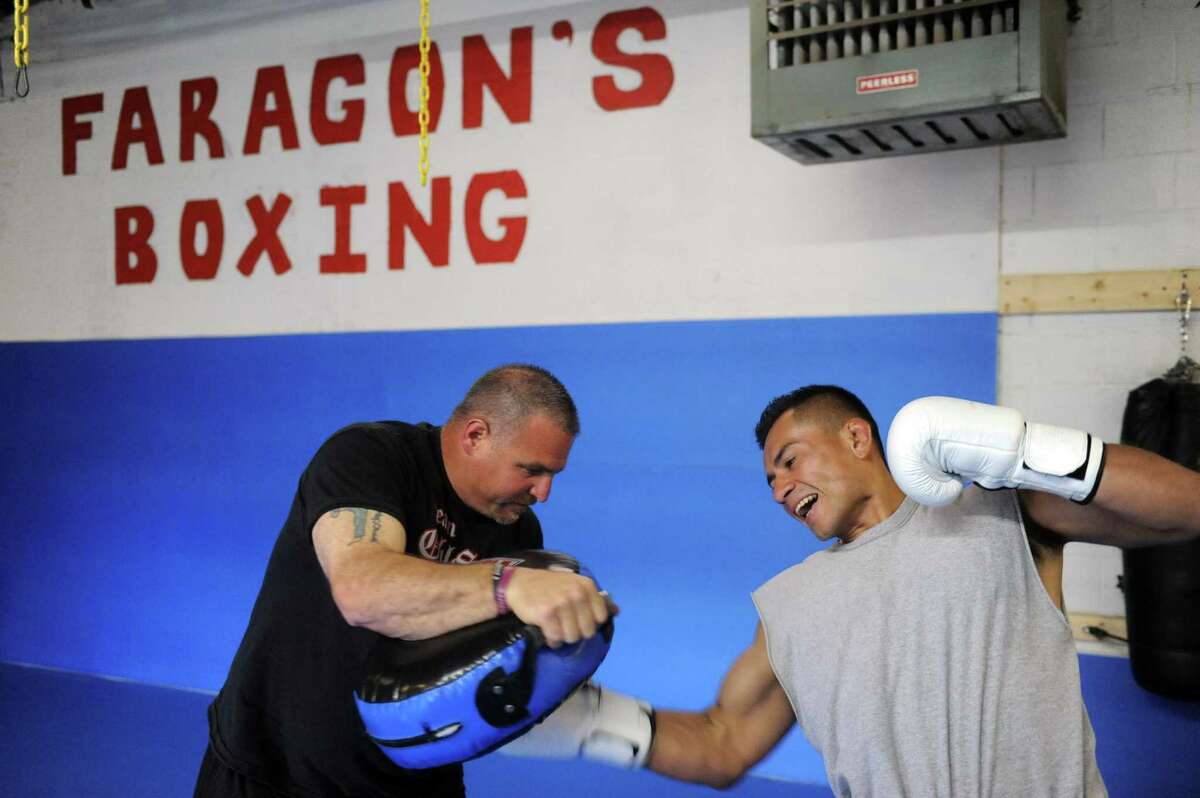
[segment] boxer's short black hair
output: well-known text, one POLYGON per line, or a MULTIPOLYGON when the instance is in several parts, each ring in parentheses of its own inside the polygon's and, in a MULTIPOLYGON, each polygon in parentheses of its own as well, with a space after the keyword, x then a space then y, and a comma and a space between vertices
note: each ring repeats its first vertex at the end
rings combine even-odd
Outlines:
POLYGON ((839 424, 847 418, 860 418, 868 422, 875 440, 882 453, 883 445, 878 426, 873 416, 864 403, 851 391, 836 385, 812 385, 802 387, 773 399, 763 411, 755 428, 755 438, 760 449, 764 448, 767 435, 778 419, 788 412, 802 412, 809 409, 834 412, 834 420, 839 424))

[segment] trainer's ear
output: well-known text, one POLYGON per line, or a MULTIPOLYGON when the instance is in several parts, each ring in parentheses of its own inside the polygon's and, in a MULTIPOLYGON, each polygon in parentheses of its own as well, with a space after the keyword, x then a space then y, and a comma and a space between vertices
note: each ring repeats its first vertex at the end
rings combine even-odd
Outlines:
POLYGON ((459 441, 465 454, 471 456, 482 451, 490 441, 492 430, 487 420, 479 417, 470 417, 463 423, 459 441))
POLYGON ((843 433, 852 452, 858 459, 865 459, 870 453, 874 436, 869 423, 859 418, 850 418, 843 426, 843 433))

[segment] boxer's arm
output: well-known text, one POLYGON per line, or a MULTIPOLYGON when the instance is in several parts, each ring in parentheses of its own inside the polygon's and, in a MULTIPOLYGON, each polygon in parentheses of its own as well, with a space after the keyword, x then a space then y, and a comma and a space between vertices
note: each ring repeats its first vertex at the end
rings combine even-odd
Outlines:
POLYGON ((1059 536, 1063 542, 1077 541, 1118 546, 1124 548, 1183 542, 1200 537, 1200 474, 1147 451, 1129 446, 1110 444, 1105 447, 1106 464, 1094 499, 1090 504, 1082 505, 1039 491, 1019 491, 1024 512, 1040 526, 1059 536))
POLYGON ((716 704, 703 712, 657 711, 655 736, 648 763, 650 769, 670 777, 724 788, 737 781, 778 743, 795 722, 793 710, 770 665, 763 631, 760 623, 752 645, 740 655, 724 679, 716 704))
MULTIPOLYGON (((491 564, 450 565, 432 562, 405 554, 406 532, 399 520, 386 513, 366 508, 339 508, 321 515, 311 533, 319 563, 329 581, 335 603, 346 621, 393 638, 425 639, 497 616, 491 577, 491 564)), ((592 636, 608 616, 608 606, 591 579, 575 574, 516 568, 508 587, 508 606, 522 621, 539 626, 551 646, 592 636)))
POLYGON ((386 636, 421 640, 497 616, 497 610, 492 595, 490 565, 448 565, 426 561, 405 554, 406 531, 397 518, 377 510, 358 508, 339 508, 323 514, 314 525, 312 536, 317 557, 329 581, 334 600, 347 623, 368 628, 386 636))

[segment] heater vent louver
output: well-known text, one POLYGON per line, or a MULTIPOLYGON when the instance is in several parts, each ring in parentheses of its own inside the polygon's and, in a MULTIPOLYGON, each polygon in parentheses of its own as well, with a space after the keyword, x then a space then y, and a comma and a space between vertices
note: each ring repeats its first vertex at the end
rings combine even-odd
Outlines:
POLYGON ((1044 139, 1066 135, 1063 54, 1066 6, 1051 0, 774 0, 752 0, 752 135, 785 155, 806 164, 865 159, 1044 139))
POLYGON ((788 0, 767 7, 768 67, 773 69, 917 47, 923 47, 1017 31, 1019 27, 1019 7, 1016 0, 964 0, 960 3, 941 0, 830 0, 826 2, 803 2, 788 0))

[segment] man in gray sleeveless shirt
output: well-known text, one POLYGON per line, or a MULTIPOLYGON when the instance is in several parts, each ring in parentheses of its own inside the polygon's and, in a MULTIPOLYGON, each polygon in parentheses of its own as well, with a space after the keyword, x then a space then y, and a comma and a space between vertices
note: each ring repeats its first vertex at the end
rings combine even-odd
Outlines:
POLYGON ((1081 696, 1077 656, 1062 605, 1062 551, 1069 540, 1130 547, 1184 541, 1200 536, 1200 475, 1140 449, 1104 443, 1079 431, 1028 423, 1014 410, 941 397, 919 399, 904 408, 892 423, 885 459, 877 425, 858 397, 836 386, 807 386, 768 404, 755 431, 774 500, 830 546, 775 577, 753 593, 761 620, 752 643, 725 676, 716 704, 703 712, 656 711, 638 702, 650 724, 640 723, 629 699, 590 686, 530 735, 524 753, 536 753, 538 736, 582 741, 583 750, 601 738, 608 751, 626 751, 604 761, 648 768, 675 778, 724 787, 736 781, 776 745, 796 721, 823 757, 831 787, 840 796, 1106 796, 1096 762, 1093 732, 1081 696))

